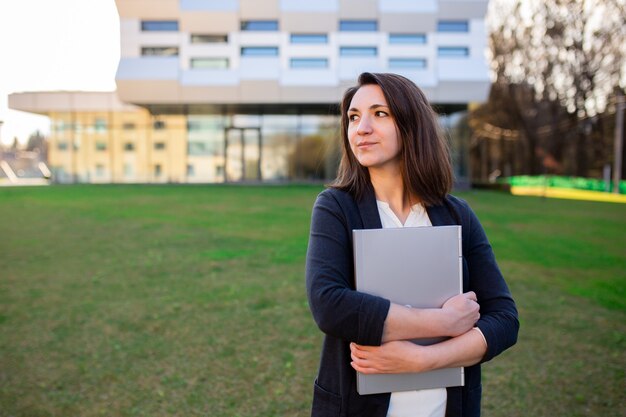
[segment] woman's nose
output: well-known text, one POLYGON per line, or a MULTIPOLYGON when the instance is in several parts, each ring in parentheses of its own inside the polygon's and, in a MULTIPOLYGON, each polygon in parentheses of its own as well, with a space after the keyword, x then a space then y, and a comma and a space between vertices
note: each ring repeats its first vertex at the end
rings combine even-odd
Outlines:
POLYGON ((357 130, 357 134, 362 135, 366 135, 370 133, 371 133, 372 129, 371 124, 368 117, 362 117, 359 122, 358 128, 357 130))

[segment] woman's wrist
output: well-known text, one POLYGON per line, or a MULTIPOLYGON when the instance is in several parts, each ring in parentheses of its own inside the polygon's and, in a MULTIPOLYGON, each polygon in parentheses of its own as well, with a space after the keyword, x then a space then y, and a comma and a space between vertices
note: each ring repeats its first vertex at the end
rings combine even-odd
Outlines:
POLYGON ((411 371, 418 373, 430 371, 436 369, 436 351, 432 347, 436 345, 425 346, 415 345, 417 351, 415 355, 413 355, 414 361, 414 369, 411 371))

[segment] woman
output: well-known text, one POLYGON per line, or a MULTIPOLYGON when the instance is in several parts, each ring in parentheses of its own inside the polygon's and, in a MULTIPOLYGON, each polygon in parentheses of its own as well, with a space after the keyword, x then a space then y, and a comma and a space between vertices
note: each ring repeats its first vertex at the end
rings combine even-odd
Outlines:
POLYGON ((358 85, 347 90, 341 104, 341 132, 343 143, 343 155, 336 181, 319 195, 313 209, 306 268, 307 294, 314 319, 325 334, 319 371, 314 387, 312 416, 370 416, 374 417, 427 416, 479 416, 481 391, 480 363, 487 361, 515 343, 519 326, 516 307, 497 265, 492 251, 480 223, 466 202, 449 195, 452 184, 452 173, 447 146, 439 131, 437 118, 420 89, 411 81, 399 75, 363 73, 358 80, 358 85), (441 309, 417 309, 400 306, 382 298, 355 291, 352 240, 352 230, 387 227, 455 225, 462 225, 463 277, 464 294, 450 298, 441 309), (457 366, 465 367, 465 386, 459 387, 360 396, 356 391, 356 371, 367 373, 390 373, 417 372, 457 366), (450 336, 445 342, 430 346, 419 346, 405 340, 435 336, 450 336))

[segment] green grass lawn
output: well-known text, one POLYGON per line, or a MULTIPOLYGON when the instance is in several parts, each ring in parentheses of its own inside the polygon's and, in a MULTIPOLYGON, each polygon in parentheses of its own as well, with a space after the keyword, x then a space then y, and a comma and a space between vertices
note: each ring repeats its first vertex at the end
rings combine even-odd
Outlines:
MULTIPOLYGON (((303 273, 311 206, 321 187, 167 186, 57 186, 48 188, 0 188, 0 416, 308 416, 322 336, 311 318, 306 301, 303 273)), ((488 192, 469 192, 458 195, 468 200, 483 223, 520 310, 521 328, 518 345, 484 366, 483 416, 623 416, 626 404, 626 205, 550 200, 488 192)))

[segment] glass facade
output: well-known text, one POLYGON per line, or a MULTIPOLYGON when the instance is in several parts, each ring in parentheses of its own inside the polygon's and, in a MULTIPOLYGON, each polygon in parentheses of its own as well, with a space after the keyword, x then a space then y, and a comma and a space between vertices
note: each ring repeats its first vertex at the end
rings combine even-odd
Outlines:
POLYGON ((454 175, 457 186, 464 187, 468 185, 469 171, 469 149, 471 137, 471 130, 468 124, 468 113, 465 106, 461 105, 448 105, 438 109, 444 113, 439 115, 439 121, 445 135, 449 142, 454 175))
MULTIPOLYGON (((93 131, 93 136, 85 136, 65 128, 76 124, 81 120, 78 116, 60 115, 52 121, 57 131, 51 150, 58 155, 54 166, 56 178, 58 182, 107 181, 163 181, 205 183, 276 182, 327 182, 335 178, 341 155, 340 123, 339 116, 326 106, 287 106, 280 108, 252 105, 248 106, 224 107, 215 114, 209 109, 197 107, 189 109, 187 114, 148 116, 144 122, 136 121, 136 129, 130 132, 119 125, 107 122, 112 138, 110 143, 93 131), (92 159, 87 163, 78 151, 81 138, 92 159), (88 174, 64 175, 77 170, 88 174), (98 174, 98 165, 102 166, 106 172, 98 174), (179 171, 173 172, 173 165, 180 166, 179 171)), ((441 113, 440 120, 451 146, 455 177, 460 181, 467 179, 469 131, 464 105, 441 105, 436 108, 441 113)), ((100 117, 90 119, 93 126, 100 117)), ((86 130, 90 124, 83 124, 86 130)))
POLYGON ((193 178, 187 179, 199 182, 251 182, 261 181, 276 182, 297 180, 302 181, 328 180, 335 176, 339 161, 339 116, 295 115, 260 115, 236 114, 234 115, 188 115, 188 154, 189 162, 193 167, 193 178))
POLYGON ((224 182, 224 168, 225 134, 226 120, 224 116, 220 115, 189 115, 187 119, 188 150, 187 151, 189 161, 193 168, 193 178, 188 178, 195 181, 204 182, 224 182))

